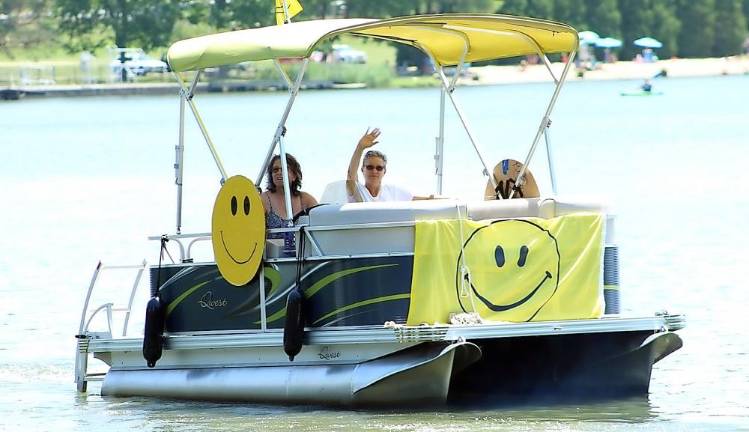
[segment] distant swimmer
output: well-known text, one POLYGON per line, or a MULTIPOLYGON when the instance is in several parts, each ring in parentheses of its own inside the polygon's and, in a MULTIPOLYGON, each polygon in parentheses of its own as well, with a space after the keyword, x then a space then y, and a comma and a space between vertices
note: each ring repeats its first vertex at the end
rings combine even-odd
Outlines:
POLYGON ((645 92, 650 93, 652 90, 652 85, 650 80, 648 79, 646 79, 641 86, 641 90, 645 92))

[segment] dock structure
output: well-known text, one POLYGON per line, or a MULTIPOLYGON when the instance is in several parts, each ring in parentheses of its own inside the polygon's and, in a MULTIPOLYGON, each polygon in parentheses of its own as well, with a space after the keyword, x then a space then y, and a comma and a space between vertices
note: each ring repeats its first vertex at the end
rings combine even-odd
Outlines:
POLYGON ((14 88, 0 87, 0 100, 18 100, 22 98, 27 93, 23 90, 14 88))
POLYGON ((58 85, 47 85, 17 86, 0 88, 0 99, 11 100, 17 100, 27 96, 94 96, 113 95, 174 94, 178 93, 180 87, 175 83, 110 83, 112 84, 58 85))
MULTIPOLYGON (((164 82, 160 83, 118 83, 74 85, 45 85, 23 86, 0 87, 0 100, 18 100, 28 96, 65 97, 84 96, 103 96, 150 95, 179 94, 179 85, 175 82, 164 82)), ((284 81, 276 80, 249 80, 245 81, 227 80, 225 81, 213 81, 199 84, 197 88, 198 92, 210 92, 214 93, 227 92, 268 91, 287 90, 288 86, 284 81)), ((367 86, 363 83, 349 84, 342 84, 327 80, 311 80, 302 84, 302 88, 309 89, 331 89, 362 88, 367 86)))

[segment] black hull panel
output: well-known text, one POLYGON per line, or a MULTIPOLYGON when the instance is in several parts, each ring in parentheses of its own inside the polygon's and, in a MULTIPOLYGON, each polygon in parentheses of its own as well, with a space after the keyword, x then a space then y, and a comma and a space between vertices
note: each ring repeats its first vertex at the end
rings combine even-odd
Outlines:
MULTIPOLYGON (((405 323, 409 308, 413 257, 407 256, 318 261, 305 263, 302 273, 301 286, 305 296, 306 325, 312 327, 381 325, 387 321, 405 323)), ((259 276, 242 287, 232 286, 223 279, 215 265, 186 265, 151 269, 151 282, 159 286, 159 294, 166 309, 166 331, 172 333, 206 331, 251 330, 260 328, 260 291, 259 276)), ((269 328, 283 328, 287 295, 297 283, 297 266, 295 262, 283 262, 265 266, 265 291, 267 324, 269 328)))
POLYGON ((482 359, 452 378, 449 401, 458 404, 479 402, 486 403, 515 403, 527 401, 619 397, 634 395, 647 395, 653 364, 682 346, 681 338, 674 333, 630 332, 618 332, 498 339, 474 341, 482 350, 482 359))

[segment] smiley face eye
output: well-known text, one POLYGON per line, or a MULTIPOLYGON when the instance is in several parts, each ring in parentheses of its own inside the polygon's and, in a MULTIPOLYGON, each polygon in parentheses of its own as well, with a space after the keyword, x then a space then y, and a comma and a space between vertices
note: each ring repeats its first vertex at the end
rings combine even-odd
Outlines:
POLYGON ((250 201, 248 197, 246 196, 245 195, 243 205, 244 203, 244 211, 245 215, 249 215, 250 209, 250 201))
POLYGON ((237 198, 234 196, 232 196, 231 201, 231 212, 233 216, 236 216, 238 204, 237 202, 237 198))
POLYGON ((505 261, 505 257, 504 252, 502 247, 498 245, 495 249, 494 255, 496 264, 498 267, 502 267, 504 265, 505 261))
POLYGON ((518 263, 517 263, 519 267, 523 267, 525 265, 529 251, 528 247, 526 245, 522 245, 524 246, 521 246, 519 256, 518 263))

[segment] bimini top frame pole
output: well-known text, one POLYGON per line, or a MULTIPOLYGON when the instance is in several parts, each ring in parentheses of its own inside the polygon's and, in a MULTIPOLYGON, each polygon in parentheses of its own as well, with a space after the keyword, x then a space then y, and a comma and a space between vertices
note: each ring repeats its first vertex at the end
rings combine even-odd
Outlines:
MULTIPOLYGON (((489 170, 480 149, 477 141, 474 137, 470 127, 468 121, 453 94, 453 90, 450 85, 444 72, 444 68, 433 58, 443 87, 443 91, 447 94, 453 106, 455 111, 458 116, 477 155, 483 168, 483 175, 489 176, 493 186, 496 187, 496 181, 493 177, 489 175, 489 170)), ((440 159, 443 157, 440 154, 440 159)))
MULTIPOLYGON (((518 176, 516 186, 519 188, 524 182, 524 175, 529 163, 535 151, 542 134, 544 134, 548 128, 550 123, 550 116, 558 97, 571 65, 573 64, 576 51, 573 50, 569 55, 568 60, 565 66, 560 79, 557 84, 551 99, 545 112, 525 160, 518 176)), ((551 175, 553 176, 552 160, 549 165, 551 175)), ((512 199, 516 189, 513 189, 508 198, 512 199)), ((547 147, 549 144, 548 139, 547 141, 547 147)), ((551 153, 549 153, 549 157, 551 157, 551 153)), ((556 188, 556 184, 554 184, 554 188, 556 188)))
MULTIPOLYGON (((298 73, 296 80, 292 83, 288 75, 276 59, 274 62, 277 68, 289 87, 290 96, 284 111, 276 129, 275 133, 257 177, 256 185, 261 183, 263 175, 267 168, 273 155, 277 143, 279 143, 280 151, 280 160, 282 168, 284 186, 289 184, 289 178, 286 157, 286 152, 283 138, 286 132, 285 125, 293 105, 301 87, 301 83, 307 67, 309 59, 305 58, 298 73)), ((284 196, 287 213, 286 220, 290 223, 293 216, 293 210, 291 204, 291 194, 288 187, 284 187, 284 196)))
MULTIPOLYGON (((222 161, 193 100, 195 89, 199 80, 201 71, 198 70, 190 87, 188 89, 178 72, 174 74, 181 88, 180 93, 181 98, 180 109, 179 142, 176 148, 176 160, 175 164, 176 178, 176 183, 178 187, 177 224, 177 235, 181 230, 182 190, 184 137, 184 103, 186 102, 190 107, 212 155, 221 175, 221 185, 225 182, 228 177, 222 161)), ((304 59, 296 80, 292 83, 288 75, 277 61, 275 62, 281 75, 289 86, 290 96, 286 108, 278 125, 269 149, 257 178, 257 185, 260 183, 277 144, 280 143, 281 160, 284 184, 288 184, 289 176, 284 143, 282 138, 286 131, 285 124, 299 90, 309 59, 304 59)), ((285 202, 287 210, 287 221, 292 221, 293 213, 289 188, 284 188, 285 202)))
MULTIPOLYGON (((183 98, 189 105, 196 121, 203 135, 219 171, 221 175, 221 184, 223 184, 227 178, 227 174, 224 168, 223 164, 212 140, 194 102, 192 93, 186 87, 181 77, 178 72, 173 73, 181 86, 181 94, 183 98)), ((194 80, 195 85, 197 84, 201 70, 199 70, 194 80)))
MULTIPOLYGON (((171 68, 176 73, 250 61, 275 60, 282 58, 305 58, 302 70, 291 90, 291 97, 277 129, 258 178, 259 182, 277 144, 282 139, 285 122, 299 87, 309 56, 320 44, 342 34, 382 39, 414 46, 429 54, 438 68, 444 92, 448 94, 465 127, 470 139, 480 158, 485 174, 494 182, 477 144, 452 93, 457 75, 449 84, 443 67, 457 65, 458 73, 463 63, 514 57, 532 54, 540 54, 553 78, 560 85, 553 73, 546 54, 574 52, 580 39, 575 28, 559 23, 530 18, 490 14, 436 14, 382 19, 340 19, 308 21, 208 35, 177 42, 168 49, 167 57, 171 68)), ((191 99, 185 98, 196 118, 224 180, 226 175, 220 160, 191 99)), ((443 130, 440 130, 436 159, 437 188, 441 190, 443 130)), ((526 161, 526 167, 540 136, 536 136, 526 161)), ((549 109, 542 122, 548 126, 549 109)), ((441 107, 440 122, 444 121, 444 115, 441 107)), ((550 106, 556 100, 557 90, 550 106)), ((288 77, 282 72, 288 83, 288 77)))
POLYGON ((192 99, 200 75, 197 72, 187 94, 181 88, 180 93, 179 133, 178 143, 175 149, 175 183, 177 186, 177 206, 176 229, 177 234, 181 234, 182 216, 182 199, 183 183, 184 161, 184 138, 185 116, 185 100, 192 99))
MULTIPOLYGON (((471 131, 466 119, 453 94, 456 82, 461 70, 464 58, 468 48, 468 41, 460 31, 460 27, 452 26, 447 26, 436 31, 448 32, 452 30, 457 35, 463 37, 465 49, 460 61, 457 65, 455 74, 449 82, 444 72, 444 66, 440 64, 429 50, 424 47, 418 47, 430 56, 438 72, 442 86, 440 110, 440 133, 437 140, 436 169, 438 194, 442 192, 442 166, 444 142, 444 93, 448 95, 459 118, 477 154, 484 169, 483 174, 489 178, 493 186, 497 186, 494 176, 489 174, 489 170, 479 149, 478 144, 471 131)), ((544 132, 546 139, 547 153, 553 192, 556 193, 556 182, 550 142, 548 134, 548 128, 550 124, 549 116, 558 97, 559 92, 568 72, 570 63, 574 58, 575 51, 571 52, 567 63, 560 79, 555 76, 548 58, 543 52, 537 41, 525 34, 517 33, 506 36, 522 38, 535 48, 537 53, 543 60, 556 86, 555 90, 541 124, 546 126, 539 130, 544 132)), ((540 138, 540 134, 537 134, 534 140, 518 177, 518 185, 522 185, 522 179, 540 138)), ((480 30, 483 32, 500 34, 505 32, 490 30, 480 30)))

